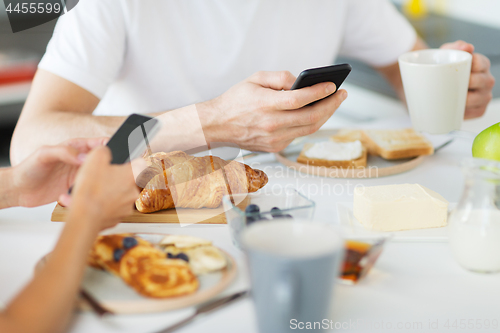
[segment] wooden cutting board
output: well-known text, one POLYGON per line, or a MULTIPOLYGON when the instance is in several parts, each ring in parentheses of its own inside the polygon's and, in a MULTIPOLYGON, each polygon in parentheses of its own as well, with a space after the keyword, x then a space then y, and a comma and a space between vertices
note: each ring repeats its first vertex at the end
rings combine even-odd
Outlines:
MULTIPOLYGON (((197 209, 179 209, 183 223, 217 224, 226 224, 226 219, 222 206, 214 209, 207 208, 197 209)), ((179 220, 176 209, 171 209, 148 214, 144 214, 134 210, 132 214, 122 220, 122 222, 129 223, 179 223, 179 220)), ((65 222, 68 211, 66 208, 57 204, 52 213, 51 221, 58 222, 65 222)))

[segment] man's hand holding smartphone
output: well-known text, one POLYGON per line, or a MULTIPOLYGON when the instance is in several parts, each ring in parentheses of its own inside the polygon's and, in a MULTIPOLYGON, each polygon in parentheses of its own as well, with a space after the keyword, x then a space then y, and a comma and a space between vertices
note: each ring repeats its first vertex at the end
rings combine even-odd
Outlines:
POLYGON ((289 71, 280 72, 258 72, 234 86, 217 98, 197 105, 198 112, 207 142, 233 142, 246 149, 258 151, 277 152, 287 147, 294 138, 311 134, 315 132, 328 120, 347 97, 347 92, 342 89, 333 94, 338 89, 333 82, 324 82, 296 90, 290 90, 296 79, 289 71))

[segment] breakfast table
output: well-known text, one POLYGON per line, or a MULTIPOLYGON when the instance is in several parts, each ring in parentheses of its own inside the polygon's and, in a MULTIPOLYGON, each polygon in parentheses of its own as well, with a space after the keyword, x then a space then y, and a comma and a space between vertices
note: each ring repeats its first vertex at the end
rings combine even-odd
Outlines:
MULTIPOLYGON (((465 271, 454 259, 446 241, 428 242, 390 241, 385 247, 375 266, 367 276, 356 285, 337 284, 332 295, 333 304, 326 321, 330 329, 337 331, 377 332, 468 331, 500 331, 500 314, 498 310, 500 291, 500 274, 481 274, 465 271)), ((316 203, 314 220, 334 225, 338 223, 336 203, 352 201, 354 186, 361 184, 365 186, 410 183, 418 183, 439 193, 451 203, 458 202, 465 182, 458 163, 471 155, 472 138, 483 129, 500 121, 500 99, 492 101, 484 117, 464 122, 462 135, 432 156, 426 157, 422 164, 412 170, 392 176, 367 179, 339 179, 300 174, 278 163, 273 154, 263 154, 246 161, 252 167, 265 170, 269 177, 268 189, 272 191, 286 186, 293 187, 316 203)), ((35 263, 53 248, 64 223, 51 222, 49 218, 56 203, 36 208, 11 208, 0 211, 0 271, 0 303, 4 305, 32 278, 35 263)), ((324 128, 361 127, 409 127, 410 122, 401 105, 391 100, 373 96, 368 92, 346 85, 353 103, 347 103, 325 124, 324 128), (349 115, 353 109, 370 109, 381 117, 375 118, 353 112, 356 116, 349 115)), ((89 311, 78 312, 70 328, 71 333, 130 332, 155 332, 189 316, 196 310, 192 307, 168 312, 130 315, 109 315, 101 318, 89 311)), ((193 235, 209 239, 236 259, 239 272, 233 284, 220 295, 224 296, 249 288, 248 270, 243 253, 233 245, 227 225, 194 224, 182 227, 176 224, 121 223, 112 232, 152 232, 193 235)), ((255 312, 250 298, 244 298, 180 328, 177 332, 257 332, 255 312)))

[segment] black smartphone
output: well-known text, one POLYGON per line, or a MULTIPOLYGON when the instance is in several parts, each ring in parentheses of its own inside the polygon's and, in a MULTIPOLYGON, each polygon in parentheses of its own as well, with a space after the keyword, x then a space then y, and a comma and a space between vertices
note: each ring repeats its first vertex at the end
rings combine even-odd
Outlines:
POLYGON ((292 86, 291 90, 300 89, 306 87, 312 86, 319 83, 326 82, 333 82, 336 86, 336 92, 352 70, 352 68, 348 63, 323 67, 310 69, 305 70, 301 72, 292 86))
POLYGON ((110 149, 112 154, 112 159, 111 164, 122 164, 139 157, 145 150, 149 148, 149 142, 159 130, 160 124, 158 120, 145 115, 133 114, 132 113, 118 129, 108 142, 107 145, 110 149))
MULTIPOLYGON (((139 157, 146 149, 150 150, 149 146, 149 142, 156 134, 160 128, 160 124, 157 119, 147 116, 132 113, 118 129, 108 142, 107 145, 111 150, 112 158, 111 164, 123 164, 139 157)), ((71 194, 73 186, 68 189, 68 194, 71 194)))

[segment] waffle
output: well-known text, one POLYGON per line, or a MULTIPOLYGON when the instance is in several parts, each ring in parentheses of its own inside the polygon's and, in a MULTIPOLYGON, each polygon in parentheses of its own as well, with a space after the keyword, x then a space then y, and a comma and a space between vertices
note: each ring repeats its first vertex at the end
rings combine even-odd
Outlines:
POLYGON ((95 242, 89 256, 89 265, 105 270, 121 278, 125 282, 139 293, 148 297, 161 298, 177 296, 193 293, 198 289, 199 283, 197 278, 192 271, 187 263, 179 259, 167 259, 165 253, 148 242, 132 234, 115 234, 109 235, 99 236, 95 242), (137 242, 125 249, 124 238, 134 238, 137 242))
POLYGON ((198 279, 191 270, 189 266, 185 261, 178 259, 168 259, 162 258, 160 259, 151 259, 138 261, 137 269, 132 272, 129 272, 130 280, 128 284, 141 294, 149 297, 160 298, 179 296, 193 293, 198 289, 199 285, 198 279))
MULTIPOLYGON (((94 245, 90 252, 88 260, 88 264, 94 268, 103 269, 120 277, 120 262, 114 261, 114 250, 123 248, 123 239, 127 237, 133 237, 134 234, 112 234, 114 235, 99 236, 94 243, 94 245)), ((153 247, 150 243, 138 237, 134 237, 138 241, 138 245, 149 247, 153 247)))
POLYGON ((165 256, 163 252, 153 247, 143 246, 139 245, 129 250, 124 254, 119 263, 119 275, 126 283, 131 284, 133 276, 137 275, 142 266, 143 262, 145 261, 157 259, 165 259, 165 256))

